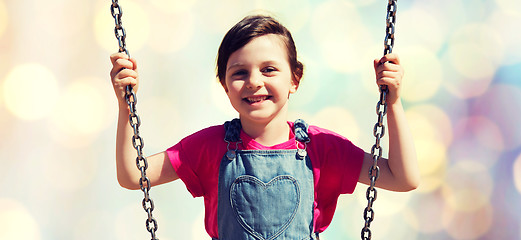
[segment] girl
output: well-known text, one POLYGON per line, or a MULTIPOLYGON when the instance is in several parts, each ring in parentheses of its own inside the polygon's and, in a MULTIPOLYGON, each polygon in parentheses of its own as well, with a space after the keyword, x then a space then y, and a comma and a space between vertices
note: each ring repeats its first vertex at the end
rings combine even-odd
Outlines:
MULTIPOLYGON (((330 131, 314 126, 309 126, 302 120, 287 122, 288 100, 290 95, 296 92, 303 74, 303 64, 297 60, 297 52, 290 32, 273 18, 266 16, 248 16, 231 28, 225 36, 219 48, 217 63, 217 75, 232 105, 239 114, 239 118, 218 126, 209 127, 187 137, 165 151, 149 157, 147 174, 153 186, 181 179, 194 197, 204 196, 205 209, 205 227, 212 239, 228 240, 233 239, 318 239, 318 234, 326 229, 331 222, 339 195, 353 192, 357 182, 370 184, 365 169, 372 165, 372 156, 351 143, 348 139, 330 131)), ((373 61, 378 85, 387 85, 389 89, 387 118, 389 135, 389 160, 383 158, 379 161, 380 173, 376 186, 393 191, 409 191, 415 189, 419 183, 415 151, 400 98, 400 90, 403 73, 399 58, 394 54, 389 54, 373 61)), ((119 116, 116 149, 117 174, 120 185, 129 189, 139 189, 140 174, 135 165, 136 154, 131 141, 133 131, 129 124, 129 110, 124 97, 126 86, 131 84, 137 92, 138 84, 137 62, 122 53, 111 54, 112 65, 111 78, 119 104, 119 116)))

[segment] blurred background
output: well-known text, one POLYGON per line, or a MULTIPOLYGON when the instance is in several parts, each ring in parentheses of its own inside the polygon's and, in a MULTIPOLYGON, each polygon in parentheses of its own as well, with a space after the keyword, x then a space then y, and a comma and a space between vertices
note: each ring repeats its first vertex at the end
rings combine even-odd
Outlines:
MULTIPOLYGON (((405 69, 402 95, 409 123, 414 135, 422 179, 420 188, 410 193, 394 193, 381 190, 375 203, 375 220, 372 225, 374 239, 521 239, 521 41, 521 0, 411 0, 398 2, 396 37, 394 52, 399 54, 405 69)), ((145 227, 146 214, 141 207, 142 192, 123 189, 117 184, 115 166, 115 144, 117 105, 109 77, 111 67, 109 55, 118 49, 109 1, 49 0, 0 0, 0 186, 0 239, 36 240, 43 239, 150 239, 145 227)), ((217 0, 121 0, 123 23, 127 33, 127 46, 132 56, 138 59, 141 78, 137 108, 142 120, 141 133, 145 141, 144 152, 148 155, 165 150, 187 135, 207 126, 220 124, 236 116, 215 76, 215 62, 217 49, 226 31, 247 14, 263 12, 275 16, 292 31, 305 72, 299 92, 291 98, 290 121, 300 117, 313 124, 339 132, 368 152, 374 142, 373 127, 377 119, 375 108, 378 97, 371 60, 382 56, 387 1, 381 0, 217 0)), ((158 235, 160 239, 209 239, 203 227, 203 199, 193 199, 181 181, 152 188, 151 192, 155 205, 154 214, 159 223, 158 235)), ((333 222, 320 239, 359 239, 362 226, 366 186, 360 184, 354 194, 341 197, 333 222)))

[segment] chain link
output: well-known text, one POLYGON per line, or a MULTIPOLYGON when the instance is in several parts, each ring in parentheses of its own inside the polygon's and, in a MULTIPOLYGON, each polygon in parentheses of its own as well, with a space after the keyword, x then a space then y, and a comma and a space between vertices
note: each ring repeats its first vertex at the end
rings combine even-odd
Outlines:
MULTIPOLYGON (((154 203, 150 197, 149 192, 151 188, 151 184, 149 179, 146 175, 146 170, 148 167, 148 163, 142 152, 145 143, 139 134, 139 126, 141 125, 141 121, 137 113, 136 104, 137 106, 137 98, 131 86, 129 84, 126 88, 125 98, 129 108, 129 123, 133 130, 134 134, 132 137, 132 144, 137 153, 136 165, 141 174, 139 181, 140 187, 143 192, 144 196, 142 203, 143 208, 147 214, 147 218, 145 223, 147 231, 151 234, 151 240, 159 240, 156 236, 156 232, 158 228, 158 225, 152 213, 154 209, 154 203)), ((126 36, 126 33, 122 25, 121 19, 123 12, 117 0, 112 0, 111 8, 111 13, 115 21, 115 36, 118 41, 119 47, 119 52, 125 52, 129 58, 130 55, 127 49, 125 40, 126 36)))
MULTIPOLYGON (((370 240, 372 236, 372 233, 370 229, 371 224, 374 219, 374 214, 373 204, 377 197, 377 191, 375 187, 376 181, 379 176, 379 171, 378 162, 382 155, 383 150, 379 143, 385 132, 385 125, 383 124, 384 118, 387 112, 387 105, 386 98, 388 91, 387 86, 383 85, 380 88, 380 98, 376 106, 376 113, 378 117, 378 120, 373 129, 373 134, 376 139, 371 151, 373 163, 369 170, 369 174, 370 184, 366 193, 366 197, 368 202, 367 206, 364 210, 363 216, 365 221, 365 224, 361 232, 361 240, 370 240)), ((394 45, 394 37, 396 16, 397 0, 389 0, 387 8, 386 25, 386 34, 384 42, 384 55, 391 53, 394 45)))

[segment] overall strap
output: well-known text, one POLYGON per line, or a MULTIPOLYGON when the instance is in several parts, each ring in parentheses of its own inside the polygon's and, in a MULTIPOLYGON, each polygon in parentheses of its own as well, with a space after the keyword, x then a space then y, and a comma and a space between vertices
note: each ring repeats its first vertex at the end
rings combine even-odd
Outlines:
POLYGON ((296 140, 303 143, 306 143, 310 141, 308 133, 308 129, 309 125, 303 120, 301 119, 297 119, 294 123, 294 131, 296 140))
MULTIPOLYGON (((240 120, 236 118, 230 121, 226 121, 224 124, 225 132, 225 136, 224 140, 227 142, 240 142, 240 132, 242 128, 240 120)), ((294 123, 294 131, 296 140, 303 143, 306 143, 310 141, 308 133, 308 129, 309 125, 305 121, 301 119, 297 119, 294 123)))
POLYGON ((239 142, 240 140, 240 132, 242 128, 240 120, 236 118, 231 121, 228 121, 224 123, 225 132, 225 136, 224 140, 229 143, 230 142, 239 142))

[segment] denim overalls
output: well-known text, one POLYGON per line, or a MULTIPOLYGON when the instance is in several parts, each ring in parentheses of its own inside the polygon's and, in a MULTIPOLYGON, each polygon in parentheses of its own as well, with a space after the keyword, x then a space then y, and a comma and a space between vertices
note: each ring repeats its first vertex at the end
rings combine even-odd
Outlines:
MULTIPOLYGON (((225 123, 225 140, 228 144, 228 151, 221 161, 219 172, 218 197, 218 224, 219 240, 318 240, 318 235, 313 232, 313 220, 314 188, 311 161, 307 155, 305 147, 301 149, 277 150, 236 150, 241 142, 240 135, 241 126, 239 118, 225 123)), ((309 141, 307 130, 307 124, 301 120, 297 120, 294 125, 295 139, 305 146, 309 141)))

